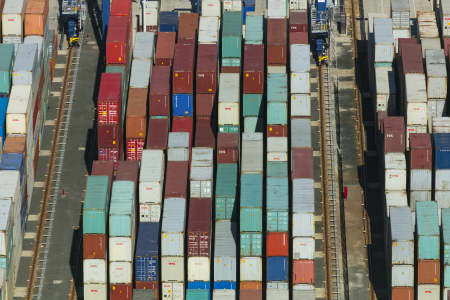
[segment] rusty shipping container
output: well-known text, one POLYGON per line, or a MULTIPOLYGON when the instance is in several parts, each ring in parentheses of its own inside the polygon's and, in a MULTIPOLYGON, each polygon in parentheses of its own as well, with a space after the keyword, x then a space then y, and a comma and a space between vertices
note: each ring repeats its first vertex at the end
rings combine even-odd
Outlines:
POLYGON ((102 125, 104 126, 99 126, 97 127, 98 139, 98 144, 99 148, 104 148, 115 147, 120 144, 121 141, 123 136, 122 133, 122 127, 117 125, 102 125))
POLYGON ((249 94, 263 94, 264 90, 264 45, 253 44, 249 44, 244 46, 244 65, 243 88, 243 92, 249 94))
POLYGON ((449 56, 450 46, 450 38, 443 38, 443 46, 445 47, 443 47, 446 58, 447 57, 449 56))
POLYGON ((267 137, 287 137, 288 132, 288 128, 287 125, 268 125, 267 128, 267 137))
POLYGON ((211 253, 211 225, 212 203, 212 198, 191 198, 189 204, 189 211, 188 228, 187 239, 188 257, 198 256, 209 257, 211 253))
POLYGON ((3 147, 3 153, 20 153, 25 155, 26 147, 26 136, 20 136, 8 135, 5 140, 3 147))
POLYGON ((306 11, 290 11, 289 16, 289 31, 292 32, 299 32, 308 33, 308 16, 306 11))
POLYGON ((417 273, 417 283, 420 284, 440 284, 440 261, 438 260, 418 260, 417 273))
POLYGON ((187 198, 187 186, 189 166, 189 162, 185 161, 168 161, 167 163, 165 183, 165 198, 174 197, 187 198))
POLYGON ((135 185, 136 189, 138 187, 139 169, 139 162, 137 161, 119 161, 117 169, 116 174, 115 180, 117 181, 121 180, 128 181, 133 181, 135 185))
POLYGON ((106 236, 105 234, 84 234, 83 237, 83 259, 106 259, 107 245, 106 246, 107 241, 106 236))
POLYGON ((414 300, 414 288, 412 287, 392 287, 391 296, 391 300, 414 300))
POLYGON ((217 68, 218 64, 217 62, 218 56, 217 58, 218 51, 217 44, 199 44, 198 46, 196 76, 196 90, 197 94, 212 94, 216 93, 217 87, 217 68))
POLYGON ((110 294, 109 292, 110 297, 109 300, 132 300, 133 296, 133 288, 132 283, 124 284, 126 283, 122 284, 110 284, 110 294))
POLYGON ((146 117, 147 115, 147 88, 132 88, 129 90, 128 99, 126 117, 126 138, 138 138, 145 139, 146 135, 146 131, 147 121, 146 117))
POLYGON ((217 163, 237 163, 239 160, 239 143, 240 133, 218 133, 217 138, 217 163))
POLYGON ((178 33, 177 42, 179 43, 196 44, 197 34, 199 21, 199 17, 197 13, 182 13, 178 18, 178 33))
POLYGON ((197 117, 205 117, 212 118, 215 103, 215 99, 216 95, 214 94, 197 94, 196 97, 196 108, 195 113, 197 117))
POLYGON ((49 10, 49 0, 34 0, 32 1, 28 1, 26 7, 25 11, 24 26, 24 30, 25 36, 33 35, 44 36, 46 32, 46 28, 47 18, 49 10))
POLYGON ((170 84, 171 71, 169 66, 154 66, 152 71, 151 80, 150 94, 149 99, 149 116, 170 116, 170 105, 171 101, 170 84))
POLYGON ((155 65, 172 66, 174 57, 175 50, 175 46, 176 32, 159 32, 158 34, 156 47, 155 60, 155 65))
POLYGON ((195 53, 195 45, 177 44, 175 47, 175 54, 173 66, 172 86, 172 90, 173 94, 193 94, 194 69, 195 53))
POLYGON ((287 46, 287 40, 286 19, 268 19, 267 28, 267 66, 286 66, 287 46))
POLYGON ((167 150, 168 135, 170 126, 170 120, 167 118, 150 118, 149 120, 147 140, 145 149, 156 149, 167 150))
POLYGON ((397 43, 398 45, 398 52, 401 56, 402 55, 404 46, 408 44, 414 44, 418 45, 419 43, 417 39, 418 38, 399 38, 397 43))
POLYGON ((432 153, 431 138, 430 134, 425 134, 418 133, 410 135, 410 150, 409 154, 410 158, 410 169, 432 169, 432 153))
POLYGON ((314 178, 313 169, 314 160, 313 157, 313 152, 312 148, 291 148, 291 173, 292 179, 299 178, 314 178))
POLYGON ((114 125, 122 124, 122 102, 121 75, 118 73, 103 73, 101 76, 98 99, 97 104, 97 119, 98 125, 114 125))
POLYGON ((127 64, 129 59, 130 46, 129 44, 131 35, 130 22, 130 18, 127 16, 111 16, 109 20, 108 30, 106 42, 106 64, 127 64))
POLYGON ((242 300, 261 300, 263 291, 262 290, 262 282, 240 282, 240 288, 239 299, 242 300))
POLYGON ((194 143, 195 147, 209 147, 214 149, 215 147, 215 135, 214 137, 211 121, 212 120, 208 117, 197 117, 196 122, 195 140, 194 143))

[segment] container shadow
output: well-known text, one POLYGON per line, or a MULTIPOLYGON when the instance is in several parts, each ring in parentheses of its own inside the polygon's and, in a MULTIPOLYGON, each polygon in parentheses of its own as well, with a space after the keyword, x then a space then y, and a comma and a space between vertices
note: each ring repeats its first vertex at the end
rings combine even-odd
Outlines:
MULTIPOLYGON (((82 247, 82 225, 73 231, 72 245, 70 259, 70 266, 74 282, 74 287, 78 300, 83 300, 83 260, 79 258, 83 258, 82 247)), ((82 224, 82 216, 80 216, 79 224, 82 224)))

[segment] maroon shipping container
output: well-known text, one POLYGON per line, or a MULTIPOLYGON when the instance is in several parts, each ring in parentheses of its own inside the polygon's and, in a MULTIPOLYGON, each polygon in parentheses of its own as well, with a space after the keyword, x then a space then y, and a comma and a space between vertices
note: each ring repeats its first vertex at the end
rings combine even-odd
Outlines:
POLYGON ((268 232, 266 238, 266 255, 269 256, 289 256, 289 236, 287 232, 268 232))
POLYGON ((400 116, 396 117, 392 116, 388 116, 383 119, 383 130, 390 128, 391 129, 405 130, 405 127, 404 118, 400 116))
POLYGON ((410 158, 410 169, 432 169, 432 152, 431 139, 430 134, 420 133, 412 133, 409 138, 410 146, 410 150, 409 154, 410 158))
POLYGON ((217 163, 237 163, 239 160, 239 139, 240 135, 237 133, 218 133, 217 140, 217 163))
POLYGON ((113 161, 114 163, 114 169, 118 168, 117 167, 118 161, 122 159, 123 155, 123 150, 121 146, 121 142, 117 147, 105 148, 98 148, 98 159, 104 161, 104 160, 109 161, 113 161))
POLYGON ((392 287, 391 298, 391 300, 414 300, 414 288, 412 287, 392 287))
POLYGON ((291 148, 291 165, 292 179, 299 178, 314 178, 313 169, 314 160, 313 157, 313 152, 312 148, 291 148))
POLYGON ((159 32, 157 38, 156 50, 155 57, 155 65, 171 66, 173 63, 176 36, 176 32, 159 32))
MULTIPOLYGON (((211 118, 213 114, 214 105, 215 103, 215 99, 216 95, 214 94, 197 94, 196 96, 196 100, 195 113, 197 117, 207 117, 211 118)), ((198 79, 197 82, 198 84, 198 79)))
POLYGON ((268 23, 267 40, 267 65, 275 65, 273 66, 282 65, 286 65, 287 47, 287 42, 286 19, 268 19, 268 23))
POLYGON ((117 73, 103 73, 101 76, 97 105, 98 125, 105 125, 122 124, 122 103, 121 74, 117 73))
POLYGON ((143 138, 132 138, 126 140, 126 159, 132 161, 140 161, 142 158, 142 152, 145 147, 145 139, 143 138))
POLYGON ((146 135, 147 117, 147 88, 130 88, 128 96, 127 110, 126 115, 126 139, 134 138, 145 139, 146 135))
POLYGON ((293 283, 296 284, 314 284, 315 273, 314 266, 314 260, 294 260, 293 263, 293 283))
POLYGON ((240 73, 240 67, 238 66, 221 66, 221 73, 240 73))
POLYGON ((109 21, 106 44, 106 64, 127 64, 128 62, 129 49, 130 33, 130 17, 126 16, 110 16, 109 21))
POLYGON ((290 11, 289 16, 289 31, 292 32, 301 32, 308 33, 308 16, 306 11, 290 11))
POLYGON ((384 153, 403 152, 405 152, 406 147, 405 142, 406 135, 404 130, 401 130, 389 128, 385 128, 384 131, 384 153))
POLYGON ((199 44, 198 47, 197 61, 196 76, 196 90, 197 94, 212 94, 216 93, 217 85, 217 57, 218 49, 216 44, 199 44))
POLYGON ((128 283, 130 284, 110 284, 110 300, 132 300, 132 292, 133 288, 132 287, 132 283, 128 283))
POLYGON ((167 163, 165 183, 165 198, 174 197, 187 198, 187 187, 189 167, 188 168, 189 162, 185 161, 168 161, 167 163))
POLYGON ((190 149, 192 147, 193 133, 193 118, 191 117, 173 117, 172 124, 172 131, 175 132, 189 132, 190 139, 190 143, 189 145, 190 149))
POLYGON ((308 44, 309 42, 308 37, 308 33, 306 32, 290 32, 289 35, 289 43, 290 45, 297 44, 308 44))
POLYGON ((419 43, 417 38, 399 38, 398 41, 398 51, 399 55, 401 55, 403 50, 404 45, 410 44, 414 44, 418 45, 419 43))
POLYGON ((444 48, 443 47, 446 56, 448 57, 449 56, 450 46, 450 38, 443 38, 443 42, 444 48))
POLYGON ((423 65, 422 50, 420 45, 416 44, 406 44, 402 46, 401 61, 402 70, 404 74, 409 73, 424 73, 423 65))
POLYGON ((116 125, 105 125, 103 126, 99 126, 97 127, 98 137, 98 147, 101 148, 115 147, 120 144, 120 142, 122 138, 122 129, 120 126, 116 125))
POLYGON ((267 127, 267 137, 287 137, 288 135, 288 130, 287 125, 270 125, 268 126, 267 127))
POLYGON ((111 189, 113 178, 114 166, 112 161, 106 161, 94 160, 93 163, 92 168, 91 175, 98 176, 108 176, 108 180, 110 188, 111 189))
POLYGON ((135 183, 135 187, 139 186, 138 185, 139 171, 139 162, 137 161, 119 161, 116 173, 116 177, 115 180, 133 181, 135 183))
POLYGON ((251 45, 245 45, 244 50, 244 66, 243 89, 243 93, 254 94, 262 94, 264 91, 264 45, 249 44, 251 45))
POLYGON ((152 71, 151 80, 151 84, 149 102, 149 112, 150 116, 170 116, 170 105, 171 101, 170 96, 170 82, 171 72, 169 66, 154 66, 152 71))
POLYGON ((170 122, 168 118, 159 118, 155 119, 150 117, 149 121, 148 132, 147 138, 146 149, 159 149, 163 150, 167 149, 168 136, 169 128, 170 127, 169 122, 170 122))
POLYGON ((417 280, 418 284, 435 284, 439 285, 440 283, 440 261, 438 260, 418 260, 417 275, 417 280))
POLYGON ((113 0, 111 1, 110 10, 110 16, 131 16, 131 0, 113 0))
POLYGON ((136 281, 135 284, 135 288, 137 289, 141 289, 154 290, 155 292, 155 299, 159 299, 158 294, 159 296, 159 282, 155 281, 156 282, 142 281, 136 281))
POLYGON ((196 124, 195 140, 194 143, 195 147, 209 147, 214 149, 215 147, 215 138, 212 129, 211 119, 208 117, 197 117, 196 124))
POLYGON ((260 282, 241 282, 240 285, 239 299, 242 300, 261 300, 262 298, 262 283, 260 282))
POLYGON ((190 43, 195 44, 196 42, 197 33, 198 27, 198 19, 199 17, 197 13, 181 13, 178 19, 178 43, 190 43))
POLYGON ((173 66, 172 93, 177 93, 184 94, 182 93, 192 94, 193 92, 194 71, 195 51, 195 45, 181 44, 177 44, 175 47, 175 54, 173 66))
POLYGON ((204 256, 209 257, 210 255, 211 230, 212 198, 191 198, 189 204, 188 236, 188 257, 199 256, 204 256))
POLYGON ((106 255, 107 249, 106 245, 107 241, 106 239, 106 235, 102 234, 83 234, 83 259, 106 259, 106 255))

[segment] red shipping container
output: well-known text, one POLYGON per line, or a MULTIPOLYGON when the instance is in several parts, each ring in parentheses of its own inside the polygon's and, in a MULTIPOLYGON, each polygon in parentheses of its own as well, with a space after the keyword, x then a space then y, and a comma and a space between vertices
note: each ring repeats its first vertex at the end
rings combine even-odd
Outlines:
POLYGON ((121 74, 117 73, 102 73, 101 78, 97 105, 98 123, 100 125, 105 125, 122 124, 122 105, 121 74))
POLYGON ((438 260, 418 260, 417 275, 417 280, 418 284, 440 284, 440 261, 438 260))
MULTIPOLYGON (((207 117, 211 118, 213 114, 214 105, 215 103, 215 99, 216 95, 214 94, 197 94, 196 96, 196 100, 195 113, 197 117, 207 117)), ((197 82, 198 84, 198 79, 197 82)))
POLYGON ((409 44, 419 44, 419 43, 417 38, 399 38, 398 41, 398 52, 400 56, 402 54, 404 45, 409 44))
POLYGON ((158 298, 159 286, 159 282, 141 281, 136 281, 135 284, 135 288, 138 289, 142 289, 155 290, 155 293, 156 299, 160 299, 158 298))
POLYGON ((233 149, 229 148, 227 149, 218 149, 217 152, 217 163, 237 163, 239 160, 239 154, 238 149, 233 149))
POLYGON ((146 149, 159 149, 163 150, 167 149, 168 136, 169 128, 169 122, 170 122, 168 118, 150 118, 149 121, 146 149))
POLYGON ((196 76, 196 90, 197 94, 212 94, 216 93, 217 87, 217 61, 218 49, 216 44, 199 44, 198 47, 197 61, 196 76))
POLYGON ((93 163, 92 168, 91 175, 98 176, 108 176, 108 179, 110 187, 111 188, 113 180, 113 178, 114 166, 112 161, 106 161, 94 160, 93 163))
POLYGON ((185 161, 168 161, 167 163, 165 183, 165 198, 171 197, 175 197, 186 198, 187 196, 187 186, 189 166, 188 167, 189 162, 185 161))
POLYGON ((212 198, 191 198, 189 205, 188 236, 187 238, 188 242, 188 257, 198 256, 209 257, 211 250, 211 226, 212 204, 212 198))
POLYGON ((448 58, 449 55, 450 47, 450 38, 443 38, 444 50, 445 54, 448 58))
POLYGON ((131 88, 129 91, 127 107, 126 116, 126 138, 129 139, 133 138, 136 139, 145 139, 146 135, 147 117, 147 88, 131 88))
POLYGON ((267 232, 266 243, 266 255, 269 256, 289 256, 289 236, 287 232, 269 232, 268 234, 267 232))
POLYGON ((384 153, 395 152, 405 152, 406 147, 405 142, 406 134, 404 130, 395 129, 391 128, 384 128, 384 153))
POLYGON ((287 137, 288 133, 288 130, 287 125, 268 125, 267 128, 267 137, 287 137))
POLYGON ((110 300, 132 300, 132 292, 133 288, 131 283, 129 284, 110 284, 110 300))
POLYGON ((217 140, 217 163, 237 163, 239 160, 239 133, 218 133, 217 140))
POLYGON ((105 125, 103 126, 99 126, 97 127, 98 137, 98 147, 100 148, 115 147, 121 144, 120 142, 122 138, 122 129, 120 126, 114 125, 105 125))
POLYGON ((314 266, 314 260, 294 260, 293 263, 293 283, 296 284, 314 284, 315 273, 314 266))
POLYGON ((170 116, 170 105, 171 101, 170 96, 170 82, 171 72, 169 66, 154 66, 152 71, 151 80, 151 84, 149 102, 149 112, 150 116, 170 116))
POLYGON ((221 73, 240 73, 240 71, 241 71, 239 66, 234 66, 236 67, 230 66, 221 66, 221 73))
POLYGON ((130 18, 127 16, 111 16, 109 21, 106 44, 106 64, 127 64, 128 62, 129 47, 130 35, 130 18))
POLYGON ((424 73, 423 64, 422 50, 421 45, 417 44, 406 44, 402 46, 401 59, 402 65, 401 63, 403 73, 424 73))
POLYGON ((286 19, 268 19, 267 40, 267 65, 286 65, 287 48, 287 42, 286 19))
POLYGON ((244 50, 244 66, 243 89, 243 93, 254 94, 262 94, 264 91, 264 45, 255 45, 251 44, 249 45, 245 45, 244 50))
POLYGON ((119 180, 132 181, 134 182, 136 187, 137 187, 139 175, 139 162, 135 161, 123 161, 123 160, 118 162, 118 168, 117 166, 116 176, 115 180, 118 181, 119 180))
POLYGON ((192 147, 193 133, 193 118, 191 117, 174 117, 172 121, 172 131, 175 132, 189 132, 190 141, 189 145, 190 149, 192 147))
POLYGON ((157 38, 156 50, 155 55, 155 65, 172 66, 174 57, 176 34, 176 32, 159 32, 157 38))
POLYGON ((131 0, 113 0, 111 1, 110 10, 110 16, 131 16, 131 9, 132 5, 131 4, 131 0))
POLYGON ((414 300, 414 288, 412 287, 392 287, 391 294, 391 300, 414 300))
POLYGON ((212 130, 211 123, 211 119, 208 117, 198 117, 196 121, 195 143, 194 141, 195 148, 196 147, 209 147, 215 149, 215 138, 212 130))
POLYGON ((308 33, 308 16, 306 11, 290 11, 289 16, 289 31, 292 32, 303 32, 308 33))
POLYGON ((175 47, 175 54, 174 58, 173 67, 172 92, 175 94, 184 94, 182 93, 192 94, 193 92, 194 71, 195 49, 195 45, 177 44, 175 47))
POLYGON ((106 240, 106 236, 103 234, 84 234, 83 237, 83 259, 106 259, 106 254, 107 250, 106 249, 106 245, 107 241, 106 240))
POLYGON ((308 34, 307 32, 290 32, 289 35, 289 43, 290 45, 297 44, 307 44, 309 43, 308 34))
POLYGON ((430 134, 420 133, 412 133, 409 138, 410 144, 410 169, 432 169, 432 153, 431 138, 430 134))
POLYGON ((117 146, 119 147, 109 148, 99 148, 98 151, 98 159, 104 161, 113 161, 115 170, 117 167, 118 161, 122 159, 123 155, 123 151, 121 146, 117 146))
POLYGON ((292 179, 299 178, 314 178, 313 168, 314 162, 313 156, 313 152, 312 148, 291 148, 291 165, 292 179))
POLYGON ((126 152, 126 159, 132 161, 140 161, 142 158, 142 152, 145 146, 145 139, 141 138, 130 138, 132 139, 127 139, 126 152))
POLYGON ((182 13, 178 18, 178 43, 190 43, 195 44, 196 42, 197 33, 198 27, 198 19, 199 17, 197 13, 182 13))
POLYGON ((261 300, 262 298, 262 283, 260 282, 241 282, 240 285, 239 299, 242 300, 261 300))

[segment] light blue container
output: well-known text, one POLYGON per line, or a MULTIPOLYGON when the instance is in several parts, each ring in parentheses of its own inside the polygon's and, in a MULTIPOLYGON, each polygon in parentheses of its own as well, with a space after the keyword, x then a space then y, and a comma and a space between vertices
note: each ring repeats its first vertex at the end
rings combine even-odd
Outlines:
POLYGON ((241 249, 240 252, 240 256, 262 256, 262 234, 260 233, 241 233, 240 236, 240 245, 241 249))
POLYGON ((288 98, 288 92, 287 73, 269 73, 267 80, 267 102, 287 102, 288 98))
POLYGON ((83 234, 107 234, 106 229, 109 200, 109 185, 107 176, 88 176, 87 180, 85 196, 83 207, 83 234))
POLYGON ((245 38, 246 36, 245 43, 248 44, 262 44, 263 42, 263 16, 261 15, 249 15, 247 16, 246 17, 246 33, 245 38))
POLYGON ((233 213, 235 209, 235 198, 233 197, 220 197, 216 196, 215 203, 216 207, 215 212, 216 210, 216 221, 219 220, 228 220, 235 219, 235 216, 233 216, 233 213))
POLYGON ((222 58, 222 67, 240 67, 241 65, 241 59, 239 58, 222 58))
POLYGON ((270 232, 288 232, 289 230, 289 225, 288 227, 289 222, 288 211, 286 210, 284 211, 267 211, 266 213, 267 231, 270 232))
POLYGON ((240 232, 262 232, 262 208, 241 208, 240 211, 240 232))
POLYGON ((0 95, 5 96, 9 94, 11 87, 11 73, 14 62, 14 44, 0 44, 0 95))
POLYGON ((439 260, 439 251, 440 249, 439 236, 418 236, 418 258, 422 260, 426 260, 428 259, 435 260, 439 260))
POLYGON ((287 125, 287 105, 286 103, 278 102, 271 102, 267 104, 267 124, 270 125, 287 125))
POLYGON ((209 300, 210 298, 210 290, 200 289, 187 289, 186 292, 186 300, 209 300))
POLYGON ((450 208, 442 208, 441 210, 441 214, 442 222, 441 220, 442 226, 442 235, 443 242, 444 244, 448 244, 450 248, 450 208))
POLYGON ((266 181, 266 195, 267 201, 266 205, 267 209, 271 209, 286 210, 289 208, 289 200, 288 177, 268 177, 266 181))
POLYGON ((263 203, 263 174, 241 174, 241 181, 240 188, 241 186, 240 197, 240 207, 262 207, 263 203))
POLYGON ((222 133, 239 133, 240 131, 240 130, 239 126, 231 125, 219 125, 219 129, 218 131, 222 133))
POLYGON ((235 197, 236 193, 238 168, 236 163, 232 164, 217 164, 216 185, 216 189, 215 191, 216 197, 219 196, 221 197, 226 196, 231 197, 235 197))
POLYGON ((444 268, 444 287, 450 287, 450 265, 445 265, 444 268))
POLYGON ((130 181, 114 181, 111 196, 111 202, 109 216, 109 236, 120 236, 131 237, 134 230, 135 210, 135 199, 134 195, 135 191, 134 182, 130 181))
POLYGON ((267 169, 267 177, 287 177, 288 175, 288 162, 273 162, 269 161, 271 162, 267 162, 267 166, 266 171, 267 169))
POLYGON ((446 265, 450 265, 450 244, 444 244, 443 246, 444 258, 444 262, 442 262, 446 265))
POLYGON ((242 37, 239 35, 223 35, 222 38, 222 59, 225 58, 239 58, 241 57, 242 45, 242 37))
POLYGON ((243 99, 243 116, 246 117, 251 116, 256 117, 260 116, 261 110, 261 106, 263 95, 261 94, 244 94, 243 99))
POLYGON ((227 11, 223 13, 222 47, 222 58, 240 58, 242 51, 242 13, 238 11, 227 11))
POLYGON ((257 125, 261 124, 260 119, 261 118, 255 117, 245 117, 244 120, 244 132, 252 133, 256 132, 260 132, 259 127, 262 127, 257 125))
POLYGON ((416 208, 417 230, 417 234, 420 236, 439 236, 440 232, 439 233, 439 228, 438 207, 437 202, 433 201, 421 201, 416 203, 416 208))

